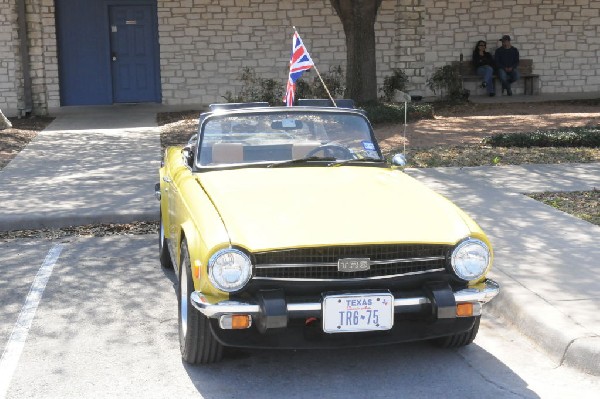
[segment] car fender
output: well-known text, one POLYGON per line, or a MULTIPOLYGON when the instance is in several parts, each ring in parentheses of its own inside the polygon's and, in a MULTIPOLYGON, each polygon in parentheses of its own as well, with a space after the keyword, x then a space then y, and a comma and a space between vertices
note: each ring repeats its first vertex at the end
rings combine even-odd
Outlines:
POLYGON ((172 204, 165 204, 163 210, 170 212, 164 220, 169 223, 169 240, 173 245, 173 255, 176 260, 175 264, 178 270, 181 263, 181 246, 183 239, 187 240, 192 269, 191 273, 195 289, 204 293, 227 299, 229 295, 214 288, 210 283, 207 272, 207 266, 209 257, 218 250, 230 246, 230 240, 220 215, 199 180, 183 162, 181 156, 181 147, 172 147, 167 150, 165 161, 164 173, 170 181, 164 187, 172 192, 167 196, 172 204), (171 205, 175 209, 168 209, 171 205), (177 210, 176 214, 172 214, 174 210, 177 210))
POLYGON ((192 268, 191 273, 194 283, 195 290, 219 299, 229 299, 229 294, 215 288, 210 282, 208 275, 208 263, 210 256, 219 250, 229 247, 228 243, 223 243, 215 247, 207 248, 206 243, 199 234, 199 230, 190 219, 181 225, 180 238, 178 249, 178 259, 181 259, 181 244, 184 239, 187 241, 190 259, 190 263, 192 268))
POLYGON ((476 222, 467 214, 460 208, 454 204, 453 205, 456 209, 457 213, 461 216, 471 231, 470 238, 476 239, 480 240, 486 244, 489 250, 490 258, 488 266, 483 276, 476 280, 470 281, 468 283, 469 286, 474 286, 486 280, 486 276, 489 272, 492 267, 494 259, 494 254, 493 247, 491 242, 487 236, 476 222))

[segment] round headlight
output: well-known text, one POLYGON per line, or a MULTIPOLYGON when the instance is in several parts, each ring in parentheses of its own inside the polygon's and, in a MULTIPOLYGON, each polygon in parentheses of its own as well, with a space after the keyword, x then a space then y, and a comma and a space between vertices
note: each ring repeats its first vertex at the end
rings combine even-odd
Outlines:
POLYGON ((215 253, 210 259, 208 265, 208 273, 211 283, 217 288, 226 292, 232 292, 240 290, 250 279, 252 275, 252 266, 249 257, 244 253, 235 249, 224 249, 215 253))
POLYGON ((459 244, 454 250, 451 257, 451 264, 454 271, 459 278, 469 281, 479 279, 486 271, 490 261, 490 253, 489 249, 485 243, 476 239, 467 239, 459 244))

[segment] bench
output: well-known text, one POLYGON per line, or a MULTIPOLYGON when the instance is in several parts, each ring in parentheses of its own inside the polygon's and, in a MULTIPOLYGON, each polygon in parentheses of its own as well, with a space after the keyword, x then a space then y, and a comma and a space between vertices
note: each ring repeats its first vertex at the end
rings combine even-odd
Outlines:
MULTIPOLYGON (((539 94, 539 89, 538 85, 539 81, 539 74, 533 74, 533 59, 520 59, 518 70, 520 74, 520 80, 523 80, 524 94, 539 94)), ((460 76, 463 82, 463 88, 465 82, 481 82, 482 78, 476 74, 471 61, 464 60, 462 61, 453 62, 452 65, 457 68, 460 76)), ((498 78, 496 74, 494 76, 494 83, 498 78)))

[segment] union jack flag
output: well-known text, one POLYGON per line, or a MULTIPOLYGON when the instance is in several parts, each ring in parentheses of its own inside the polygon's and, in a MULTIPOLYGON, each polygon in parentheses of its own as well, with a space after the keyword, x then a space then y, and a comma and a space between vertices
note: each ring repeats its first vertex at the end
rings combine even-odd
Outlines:
POLYGON ((287 83, 285 101, 287 106, 292 106, 294 101, 296 85, 296 82, 304 72, 314 66, 314 63, 310 56, 308 51, 304 45, 298 33, 294 31, 292 51, 290 62, 290 70, 287 83))

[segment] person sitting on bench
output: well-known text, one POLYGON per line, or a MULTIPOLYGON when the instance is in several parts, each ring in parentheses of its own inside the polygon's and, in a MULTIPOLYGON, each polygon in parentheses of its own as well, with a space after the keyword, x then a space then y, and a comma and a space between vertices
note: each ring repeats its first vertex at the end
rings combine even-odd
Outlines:
POLYGON ((512 96, 511 84, 519 79, 520 76, 517 68, 519 64, 519 51, 511 45, 511 38, 509 35, 505 35, 501 38, 502 46, 496 49, 494 58, 498 69, 498 76, 502 84, 503 90, 506 90, 508 96, 512 96))
POLYGON ((487 92, 490 97, 495 96, 495 89, 493 79, 495 64, 492 55, 485 50, 487 46, 485 41, 479 39, 473 52, 472 61, 477 75, 481 76, 483 80, 481 87, 487 87, 487 92))

